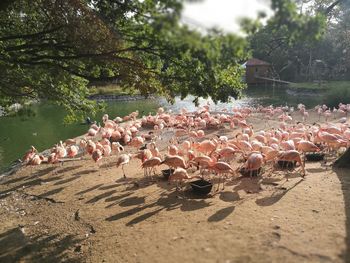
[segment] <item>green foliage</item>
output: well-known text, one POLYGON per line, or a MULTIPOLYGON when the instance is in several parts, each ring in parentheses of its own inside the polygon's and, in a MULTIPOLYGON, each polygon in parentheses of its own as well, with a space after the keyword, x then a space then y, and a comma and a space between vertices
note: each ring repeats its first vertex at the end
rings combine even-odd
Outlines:
MULTIPOLYGON (((97 82, 115 82, 122 91, 133 90, 145 95, 154 93, 165 96, 169 101, 173 101, 175 96, 179 95, 183 98, 190 94, 195 95, 195 102, 201 97, 210 97, 216 102, 226 102, 232 97, 239 97, 245 85, 241 82, 243 72, 240 65, 249 55, 247 43, 242 37, 213 30, 204 35, 181 25, 179 21, 184 0, 146 0, 140 1, 96 0, 63 1, 55 0, 8 0, 0 8, 0 104, 5 106, 15 102, 23 102, 28 99, 39 99, 50 100, 66 107, 68 111, 67 122, 82 117, 86 111, 92 114, 102 107, 86 98, 91 94, 90 88, 97 82)), ((324 16, 320 14, 310 16, 300 15, 291 0, 272 0, 272 6, 276 14, 268 22, 267 26, 261 29, 260 19, 265 15, 260 13, 257 21, 243 20, 242 24, 247 32, 265 39, 273 37, 291 46, 303 40, 313 41, 319 39, 324 27, 324 16)))
POLYGON ((302 14, 297 11, 297 7, 295 3, 289 0, 272 0, 271 8, 275 11, 275 15, 268 21, 268 25, 272 30, 273 33, 278 34, 278 33, 285 36, 287 40, 286 42, 290 45, 301 41, 306 42, 310 42, 315 41, 320 39, 325 29, 326 21, 324 13, 317 13, 313 16, 302 14))
POLYGON ((293 81, 311 81, 319 78, 315 72, 315 61, 322 61, 327 68, 320 78, 325 79, 349 79, 350 75, 349 58, 347 50, 349 35, 349 21, 345 22, 349 16, 349 6, 346 5, 347 1, 313 0, 294 1, 298 3, 298 6, 287 0, 277 0, 272 2, 276 15, 270 19, 264 27, 249 36, 250 45, 253 50, 253 56, 268 61, 272 63, 282 79, 293 81), (307 2, 307 8, 302 5, 307 2), (331 5, 337 3, 339 5, 331 5))
POLYGON ((171 101, 177 95, 184 97, 190 93, 198 97, 212 97, 214 101, 227 101, 229 96, 238 97, 242 88, 240 64, 247 56, 245 41, 237 36, 227 35, 214 31, 204 36, 179 24, 183 0, 108 1, 104 0, 66 1, 40 0, 13 0, 6 10, 0 11, 0 85, 1 105, 7 105, 16 102, 22 102, 29 98, 48 99, 66 107, 69 113, 67 120, 71 121, 87 112, 94 113, 98 109, 97 104, 86 99, 90 93, 88 87, 95 82, 105 82, 116 81, 122 90, 138 90, 142 94, 156 93, 163 95, 171 101))

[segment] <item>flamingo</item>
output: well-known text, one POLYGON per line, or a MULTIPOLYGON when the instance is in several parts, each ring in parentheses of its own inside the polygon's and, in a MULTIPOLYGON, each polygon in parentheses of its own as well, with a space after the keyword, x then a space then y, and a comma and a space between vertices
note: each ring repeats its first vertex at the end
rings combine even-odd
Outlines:
POLYGON ((78 146, 74 145, 72 145, 68 147, 67 150, 67 156, 71 158, 73 158, 77 155, 79 150, 78 146))
POLYGON ((25 154, 22 159, 22 161, 26 163, 28 162, 34 157, 37 152, 36 148, 33 146, 31 146, 31 147, 25 154))
POLYGON ((179 151, 180 150, 176 147, 178 146, 173 145, 169 145, 171 146, 168 146, 168 154, 172 156, 178 155, 179 151))
POLYGON ((32 158, 28 161, 27 165, 40 165, 44 159, 45 159, 43 155, 39 155, 37 154, 32 157, 34 158, 32 158))
POLYGON ((102 155, 103 155, 101 150, 97 149, 98 150, 93 151, 92 156, 92 158, 95 162, 96 163, 100 160, 102 159, 102 155))
POLYGON ((250 153, 244 166, 245 166, 246 171, 249 171, 250 175, 250 178, 252 178, 253 171, 255 171, 259 170, 262 166, 263 162, 264 164, 264 159, 263 155, 259 152, 254 152, 250 153))
POLYGON ((154 171, 155 167, 160 165, 161 163, 161 159, 158 157, 153 157, 149 159, 144 161, 142 164, 142 168, 144 169, 144 175, 145 177, 150 175, 153 169, 154 171), (150 170, 147 170, 148 169, 150 170))
POLYGON ((309 141, 303 140, 301 140, 297 145, 297 150, 303 152, 303 153, 310 152, 316 152, 320 151, 319 147, 318 147, 313 143, 309 141))
POLYGON ((116 163, 117 169, 120 165, 122 167, 123 175, 125 179, 126 177, 124 169, 124 165, 128 164, 129 163, 132 156, 131 154, 123 154, 119 156, 117 160, 117 165, 116 163))
POLYGON ((302 162, 301 157, 299 152, 295 150, 291 150, 287 151, 280 151, 277 156, 277 159, 280 161, 294 162, 294 161, 300 164, 302 170, 303 176, 302 174, 303 178, 305 175, 305 167, 304 169, 305 164, 302 162))
POLYGON ((199 143, 193 143, 193 148, 199 152, 207 155, 215 150, 217 145, 213 141, 209 140, 204 140, 203 142, 199 143))
POLYGON ((218 192, 220 185, 221 180, 222 182, 222 189, 224 189, 224 176, 225 178, 227 174, 230 173, 234 174, 235 172, 231 166, 228 163, 220 161, 219 162, 215 161, 211 163, 210 162, 208 169, 215 171, 216 174, 219 175, 219 180, 217 190, 218 192))
POLYGON ((180 167, 177 167, 174 172, 170 175, 168 181, 171 182, 176 182, 176 189, 178 192, 179 188, 182 188, 181 185, 184 180, 189 180, 194 178, 198 178, 198 176, 192 176, 194 177, 189 176, 186 170, 180 167))
POLYGON ((179 167, 185 169, 186 169, 186 164, 183 158, 180 156, 174 155, 176 156, 166 156, 164 160, 160 163, 163 164, 167 165, 171 168, 173 168, 175 169, 179 167))
POLYGON ((124 151, 124 147, 118 142, 112 142, 111 147, 113 152, 120 153, 118 152, 124 151))

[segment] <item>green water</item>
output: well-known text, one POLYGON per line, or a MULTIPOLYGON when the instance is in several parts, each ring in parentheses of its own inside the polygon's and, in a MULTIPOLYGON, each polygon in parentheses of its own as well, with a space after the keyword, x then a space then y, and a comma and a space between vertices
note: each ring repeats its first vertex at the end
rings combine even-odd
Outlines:
MULTIPOLYGON (((31 106, 36 116, 30 116, 0 117, 0 171, 3 170, 15 160, 21 157, 32 144, 40 151, 44 150, 51 147, 60 140, 63 140, 81 135, 87 131, 88 125, 77 124, 63 125, 63 119, 66 113, 64 109, 56 105, 42 103, 31 106)), ((136 110, 143 111, 147 114, 158 107, 158 102, 154 100, 141 100, 143 101, 119 102, 113 102, 107 103, 106 113, 111 117, 124 116, 136 110)), ((100 121, 103 114, 101 113, 94 118, 100 121)))
MULTIPOLYGON (((44 103, 31 106, 36 116, 22 118, 21 116, 11 117, 0 117, 0 171, 7 167, 15 160, 21 157, 32 144, 40 151, 44 150, 61 140, 78 136, 86 132, 88 127, 87 125, 78 124, 64 125, 63 120, 66 113, 63 108, 53 105, 44 103)), ((236 100, 229 104, 219 103, 217 105, 211 104, 211 110, 218 110, 232 106, 241 106, 268 105, 272 104, 276 106, 281 105, 295 106, 299 103, 303 103, 309 108, 313 107, 318 104, 326 104, 333 107, 339 104, 339 102, 350 103, 350 85, 349 88, 337 89, 333 89, 326 92, 321 92, 313 94, 295 94, 287 89, 279 87, 260 87, 250 88, 245 91, 245 97, 239 100, 236 100)), ((173 112, 177 112, 184 107, 191 111, 197 109, 192 102, 194 98, 190 96, 184 100, 176 99, 175 105, 169 105, 164 99, 154 100, 146 100, 126 102, 108 102, 106 111, 112 119, 116 116, 124 116, 135 110, 139 110, 141 116, 143 110, 145 115, 161 106, 171 109, 173 112)), ((206 104, 208 100, 200 99, 199 103, 206 104)), ((102 113, 94 118, 100 122, 102 113)))

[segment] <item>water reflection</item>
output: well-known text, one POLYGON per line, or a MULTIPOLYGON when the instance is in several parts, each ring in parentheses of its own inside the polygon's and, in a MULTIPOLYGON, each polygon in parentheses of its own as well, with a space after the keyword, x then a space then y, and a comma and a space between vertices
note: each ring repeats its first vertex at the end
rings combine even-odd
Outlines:
MULTIPOLYGON (((261 105, 265 106, 270 105, 279 106, 283 106, 287 105, 291 106, 295 106, 299 103, 305 104, 307 108, 315 107, 318 104, 329 103, 329 93, 321 92, 312 92, 301 91, 297 92, 294 90, 285 87, 260 86, 256 87, 252 87, 245 90, 241 99, 236 100, 232 98, 231 102, 227 103, 219 103, 215 105, 210 98, 207 99, 199 98, 199 106, 205 105, 209 102, 213 111, 219 111, 225 108, 233 107, 254 106, 261 105)), ((180 100, 180 98, 176 98, 173 105, 168 104, 165 99, 160 99, 160 104, 168 109, 170 109, 174 112, 179 112, 181 108, 185 108, 189 111, 194 111, 196 108, 193 102, 195 97, 191 96, 187 96, 184 100, 180 100)), ((340 98, 335 100, 340 100, 340 98)))
MULTIPOLYGON (((0 171, 2 170, 15 160, 21 157, 32 144, 40 151, 47 149, 51 147, 60 140, 63 140, 81 135, 87 131, 88 126, 79 123, 67 125, 62 124, 66 112, 63 108, 52 104, 43 103, 32 106, 32 110, 35 112, 35 116, 27 116, 1 117, 0 132, 0 149, 4 150, 0 154, 0 171)), ((122 116, 126 115, 136 110, 144 111, 144 115, 155 111, 159 104, 154 100, 145 100, 141 101, 119 102, 108 102, 106 111, 111 117, 122 116)), ((92 119, 101 120, 103 113, 100 113, 92 119)))

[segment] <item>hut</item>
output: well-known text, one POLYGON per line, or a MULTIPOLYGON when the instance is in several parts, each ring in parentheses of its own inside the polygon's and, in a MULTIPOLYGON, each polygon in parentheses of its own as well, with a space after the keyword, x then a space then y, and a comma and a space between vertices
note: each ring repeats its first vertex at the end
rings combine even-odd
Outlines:
POLYGON ((248 85, 266 83, 266 80, 260 78, 258 77, 266 78, 270 78, 273 72, 272 65, 269 63, 255 58, 251 58, 242 65, 245 68, 246 72, 245 80, 248 85))

